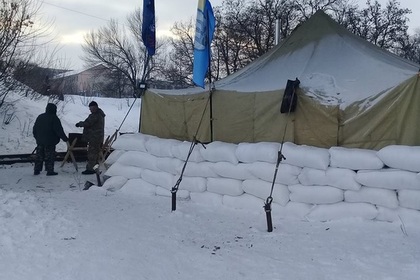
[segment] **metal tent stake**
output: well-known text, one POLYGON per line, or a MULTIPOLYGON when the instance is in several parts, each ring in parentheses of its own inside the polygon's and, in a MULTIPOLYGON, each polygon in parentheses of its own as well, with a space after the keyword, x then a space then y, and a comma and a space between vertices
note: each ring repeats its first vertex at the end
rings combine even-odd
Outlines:
POLYGON ((175 211, 176 209, 176 191, 172 191, 172 211, 175 211))
POLYGON ((272 232, 273 230, 272 222, 271 209, 271 203, 272 199, 273 198, 269 197, 266 202, 264 206, 264 207, 266 214, 267 226, 267 230, 268 232, 272 232))

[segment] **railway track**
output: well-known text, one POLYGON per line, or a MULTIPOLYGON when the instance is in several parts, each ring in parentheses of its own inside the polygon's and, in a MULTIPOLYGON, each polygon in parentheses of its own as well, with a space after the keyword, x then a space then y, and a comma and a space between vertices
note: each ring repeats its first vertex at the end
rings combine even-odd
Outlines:
MULTIPOLYGON (((8 165, 18 163, 28 163, 33 162, 35 158, 35 154, 9 154, 7 155, 0 155, 0 165, 8 165)), ((79 162, 85 161, 87 160, 87 156, 86 151, 73 151, 74 156, 76 161, 79 162)), ((61 161, 63 161, 66 154, 66 152, 57 152, 56 155, 55 161, 63 162, 61 161)), ((71 159, 69 158, 68 162, 71 162, 71 159)))

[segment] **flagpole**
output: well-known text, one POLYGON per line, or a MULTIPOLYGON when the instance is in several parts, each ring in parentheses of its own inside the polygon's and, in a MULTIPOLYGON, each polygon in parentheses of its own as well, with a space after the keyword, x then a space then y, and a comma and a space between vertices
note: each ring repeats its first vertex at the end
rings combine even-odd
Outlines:
POLYGON ((208 100, 210 113, 210 142, 214 140, 213 112, 212 95, 213 89, 212 85, 211 62, 211 51, 210 49, 214 31, 215 24, 215 20, 211 4, 209 0, 199 0, 198 5, 197 14, 196 31, 194 43, 194 53, 193 76, 193 83, 205 89, 205 80, 206 74, 209 82, 209 96, 208 100))
MULTIPOLYGON (((155 54, 156 48, 156 37, 155 14, 155 5, 154 0, 143 0, 143 19, 141 30, 142 39, 144 44, 146 48, 146 58, 143 71, 142 77, 138 86, 138 96, 136 93, 136 98, 139 97, 141 99, 144 94, 145 94, 147 87, 146 83, 147 69, 152 56, 155 54)), ((139 128, 139 132, 141 132, 141 119, 142 111, 140 106, 139 128)))
MULTIPOLYGON (((143 95, 144 95, 147 88, 146 81, 146 73, 149 62, 151 58, 151 57, 147 52, 146 62, 145 62, 143 71, 142 78, 139 85, 138 84, 139 89, 139 93, 138 97, 136 94, 136 99, 137 97, 141 100, 143 95)), ((141 126, 142 114, 141 105, 140 107, 139 126, 139 131, 141 134, 141 126)))
POLYGON ((214 141, 213 128, 213 103, 212 98, 213 88, 212 84, 211 65, 211 51, 210 32, 210 25, 209 18, 207 15, 207 25, 206 23, 207 29, 207 46, 209 50, 208 65, 208 70, 209 90, 209 98, 210 122, 210 141, 212 142, 214 141))

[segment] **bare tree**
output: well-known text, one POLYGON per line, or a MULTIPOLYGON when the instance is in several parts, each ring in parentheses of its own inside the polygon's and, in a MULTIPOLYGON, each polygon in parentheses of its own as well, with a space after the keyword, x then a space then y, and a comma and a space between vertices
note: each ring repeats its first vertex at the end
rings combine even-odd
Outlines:
POLYGON ((192 75, 193 55, 194 37, 195 27, 191 18, 189 21, 183 22, 176 22, 171 29, 171 31, 174 37, 169 38, 169 43, 172 47, 169 52, 166 58, 167 62, 162 72, 163 77, 167 80, 171 81, 174 85, 174 87, 187 87, 192 85, 192 75))
MULTIPOLYGON (((339 23, 346 27, 352 32, 381 47, 397 54, 415 61, 418 56, 418 38, 409 36, 407 32, 408 28, 406 15, 410 13, 409 9, 400 8, 398 0, 390 0, 384 8, 376 1, 367 0, 366 8, 361 9, 350 0, 224 0, 222 6, 214 7, 216 19, 216 29, 214 39, 212 43, 212 77, 214 81, 231 74, 245 66, 271 49, 275 43, 275 22, 279 19, 280 39, 286 38, 301 24, 313 15, 317 10, 323 10, 339 23)), ((171 55, 174 63, 171 69, 166 68, 170 74, 167 78, 180 77, 187 81, 190 77, 192 66, 193 36, 192 32, 194 28, 191 21, 187 23, 176 23, 172 31, 175 36, 171 41, 172 50, 171 55)))
POLYGON ((1 5, 0 12, 0 82, 3 86, 3 90, 0 93, 0 108, 4 103, 5 99, 9 91, 14 89, 19 85, 13 77, 13 73, 18 65, 22 65, 29 64, 32 58, 35 57, 35 51, 44 43, 39 43, 40 39, 48 35, 49 26, 38 18, 41 3, 37 1, 27 0, 0 0, 1 5))
POLYGON ((246 14, 247 4, 245 1, 235 0, 233 1, 228 1, 222 2, 225 6, 216 10, 216 17, 217 27, 214 38, 214 46, 213 50, 214 56, 214 62, 212 67, 217 69, 215 78, 222 77, 233 73, 247 64, 252 60, 246 55, 253 39, 244 34, 248 31, 242 27, 244 27, 242 16, 246 14))
POLYGON ((155 54, 152 63, 145 69, 145 64, 147 56, 146 49, 143 44, 141 37, 142 19, 142 13, 141 9, 137 9, 127 17, 127 24, 121 25, 115 20, 111 20, 108 25, 103 27, 96 31, 92 31, 85 36, 85 45, 82 46, 85 54, 83 58, 86 63, 91 66, 102 64, 110 69, 114 73, 121 73, 115 76, 121 78, 121 75, 128 81, 134 93, 138 90, 138 81, 145 77, 149 77, 150 73, 156 69, 157 61, 155 54))
POLYGON ((402 39, 399 42, 401 46, 401 49, 399 55, 407 59, 417 63, 420 64, 420 28, 417 28, 412 36, 409 36, 406 40, 402 39))
POLYGON ((342 21, 346 28, 370 42, 380 47, 400 55, 404 52, 402 50, 404 47, 403 42, 407 42, 409 40, 408 27, 408 20, 407 15, 412 11, 404 8, 400 8, 400 3, 396 0, 391 0, 386 4, 385 8, 382 8, 381 4, 377 1, 372 2, 369 0, 366 3, 367 7, 360 10, 354 10, 348 11, 346 20, 342 21))

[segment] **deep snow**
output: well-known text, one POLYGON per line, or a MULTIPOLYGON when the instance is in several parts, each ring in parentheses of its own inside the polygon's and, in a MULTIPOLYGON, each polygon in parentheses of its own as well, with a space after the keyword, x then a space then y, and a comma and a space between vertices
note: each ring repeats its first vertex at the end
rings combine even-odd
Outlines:
MULTIPOLYGON (((171 212, 170 197, 154 196, 126 188, 114 192, 95 186, 87 191, 81 191, 86 180, 95 181, 95 177, 80 175, 69 162, 61 168, 57 161, 56 168, 60 175, 53 177, 31 175, 34 167, 30 164, 18 164, 11 166, 0 166, 0 279, 16 280, 37 279, 125 279, 260 279, 400 279, 415 280, 420 274, 420 225, 366 221, 351 219, 324 223, 283 220, 273 211, 274 232, 267 233, 265 214, 262 207, 260 212, 233 209, 222 206, 218 208, 205 206, 188 200, 178 200, 176 212, 171 212)), ((22 123, 32 124, 35 117, 44 111, 46 100, 31 101, 20 99, 17 104, 16 117, 9 125, 1 124, 0 153, 31 152, 35 144, 27 126, 24 130, 22 123)), ((80 97, 69 97, 60 117, 66 132, 78 132, 73 123, 85 118, 89 112, 80 97)), ((107 135, 112 134, 118 127, 128 109, 125 100, 95 99, 106 113, 107 135)), ((132 113, 121 131, 134 131, 138 125, 138 104, 132 113)), ((64 150, 65 146, 61 143, 57 150, 64 150)), ((84 163, 79 163, 79 170, 83 170, 84 163)))

